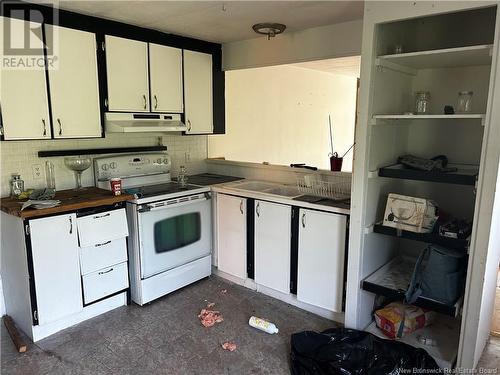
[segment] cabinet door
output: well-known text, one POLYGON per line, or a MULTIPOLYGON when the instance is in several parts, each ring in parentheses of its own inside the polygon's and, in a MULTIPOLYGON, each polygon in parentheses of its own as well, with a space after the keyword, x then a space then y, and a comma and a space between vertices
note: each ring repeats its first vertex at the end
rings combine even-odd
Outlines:
POLYGON ((297 296, 298 300, 336 312, 341 312, 342 308, 343 287, 344 281, 344 263, 347 216, 304 209, 300 209, 299 230, 297 296))
POLYGON ((213 132, 213 103, 212 80, 212 55, 203 53, 184 50, 184 81, 185 87, 184 91, 185 99, 185 115, 187 130, 187 134, 205 134, 213 132))
POLYGON ((218 268, 222 271, 240 278, 247 278, 246 259, 246 243, 247 239, 246 222, 246 199, 222 194, 218 194, 217 199, 217 220, 218 262, 218 268))
POLYGON ((149 112, 148 60, 147 43, 116 37, 105 35, 105 42, 108 95, 108 107, 109 111, 149 112))
POLYGON ((99 98, 96 47, 96 38, 94 33, 49 25, 45 25, 47 35, 55 34, 57 38, 48 37, 48 41, 57 43, 55 47, 58 55, 58 68, 48 70, 54 134, 54 138, 74 138, 101 137, 102 133, 99 98))
MULTIPOLYGON (((36 60, 42 62, 42 66, 36 69, 6 68, 1 69, 0 86, 0 96, 1 116, 5 140, 36 139, 50 139, 51 135, 45 73, 42 53, 36 60)), ((11 36, 14 40, 15 45, 23 45, 24 30, 27 22, 20 20, 0 17, 0 26, 2 31, 5 23, 10 23, 11 36)), ((33 35, 30 40, 30 47, 42 49, 43 45, 42 41, 33 35)), ((42 28, 40 24, 29 22, 29 30, 38 30, 41 38, 42 28)), ((6 56, 2 49, 2 56, 6 56)))
POLYGON ((30 220, 30 232, 35 286, 38 318, 40 325, 55 321, 83 310, 77 235, 76 214, 67 214, 38 219, 30 220))
POLYGON ((183 94, 182 71, 182 50, 180 49, 154 44, 149 44, 150 82, 151 80, 151 106, 153 112, 172 112, 179 113, 183 112, 183 94))
POLYGON ((290 269, 291 237, 291 207, 284 205, 260 201, 255 201, 255 282, 262 285, 284 293, 289 293, 290 289, 290 269))

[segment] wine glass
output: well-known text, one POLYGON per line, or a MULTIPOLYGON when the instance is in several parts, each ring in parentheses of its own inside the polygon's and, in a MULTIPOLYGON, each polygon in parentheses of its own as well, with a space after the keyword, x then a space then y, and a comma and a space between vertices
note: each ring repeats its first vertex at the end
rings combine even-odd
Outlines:
POLYGON ((83 190, 81 182, 81 176, 83 172, 90 167, 91 163, 91 157, 86 157, 77 156, 73 157, 66 157, 64 160, 65 166, 71 170, 73 170, 75 174, 76 184, 76 188, 73 190, 83 190))

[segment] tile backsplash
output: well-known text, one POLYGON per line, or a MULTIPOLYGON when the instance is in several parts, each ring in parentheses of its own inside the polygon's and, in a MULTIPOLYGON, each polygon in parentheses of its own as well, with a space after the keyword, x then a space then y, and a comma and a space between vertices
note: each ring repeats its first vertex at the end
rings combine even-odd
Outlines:
MULTIPOLYGON (((205 160, 207 156, 207 135, 191 136, 147 134, 107 134, 106 138, 71 140, 45 140, 23 141, 6 141, 0 142, 0 173, 1 177, 0 196, 4 197, 9 195, 10 191, 9 183, 12 173, 19 173, 24 181, 26 188, 41 188, 46 187, 45 168, 45 161, 50 160, 55 166, 56 189, 60 190, 74 188, 76 183, 73 172, 64 166, 64 157, 39 158, 37 153, 41 150, 85 149, 90 148, 151 146, 158 145, 160 140, 167 148, 172 160, 172 176, 176 175, 180 165, 186 165, 189 175, 206 171, 205 160), (33 165, 40 165, 42 170, 41 178, 35 178, 33 171, 33 165)), ((82 173, 82 186, 94 186, 93 166, 82 173)))

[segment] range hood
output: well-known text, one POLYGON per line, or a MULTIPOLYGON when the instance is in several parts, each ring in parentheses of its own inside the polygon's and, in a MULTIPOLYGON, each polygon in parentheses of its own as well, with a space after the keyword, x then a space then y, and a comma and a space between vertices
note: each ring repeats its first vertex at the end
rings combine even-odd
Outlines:
POLYGON ((187 131, 186 125, 182 123, 180 114, 164 113, 121 113, 107 112, 105 115, 105 131, 108 133, 150 133, 187 131))

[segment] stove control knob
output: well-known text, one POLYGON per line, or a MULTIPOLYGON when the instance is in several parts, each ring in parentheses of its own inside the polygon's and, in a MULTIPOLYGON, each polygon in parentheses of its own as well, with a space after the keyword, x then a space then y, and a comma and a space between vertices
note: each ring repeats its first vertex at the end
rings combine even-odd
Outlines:
POLYGON ((164 158, 163 161, 164 164, 168 164, 168 159, 166 158, 164 158))
POLYGON ((162 159, 160 158, 155 161, 159 164, 163 163, 162 162, 162 159))
POLYGON ((109 166, 111 169, 115 169, 117 165, 116 162, 112 162, 109 166))
POLYGON ((108 164, 103 164, 101 168, 103 169, 101 170, 107 171, 109 167, 108 164))

